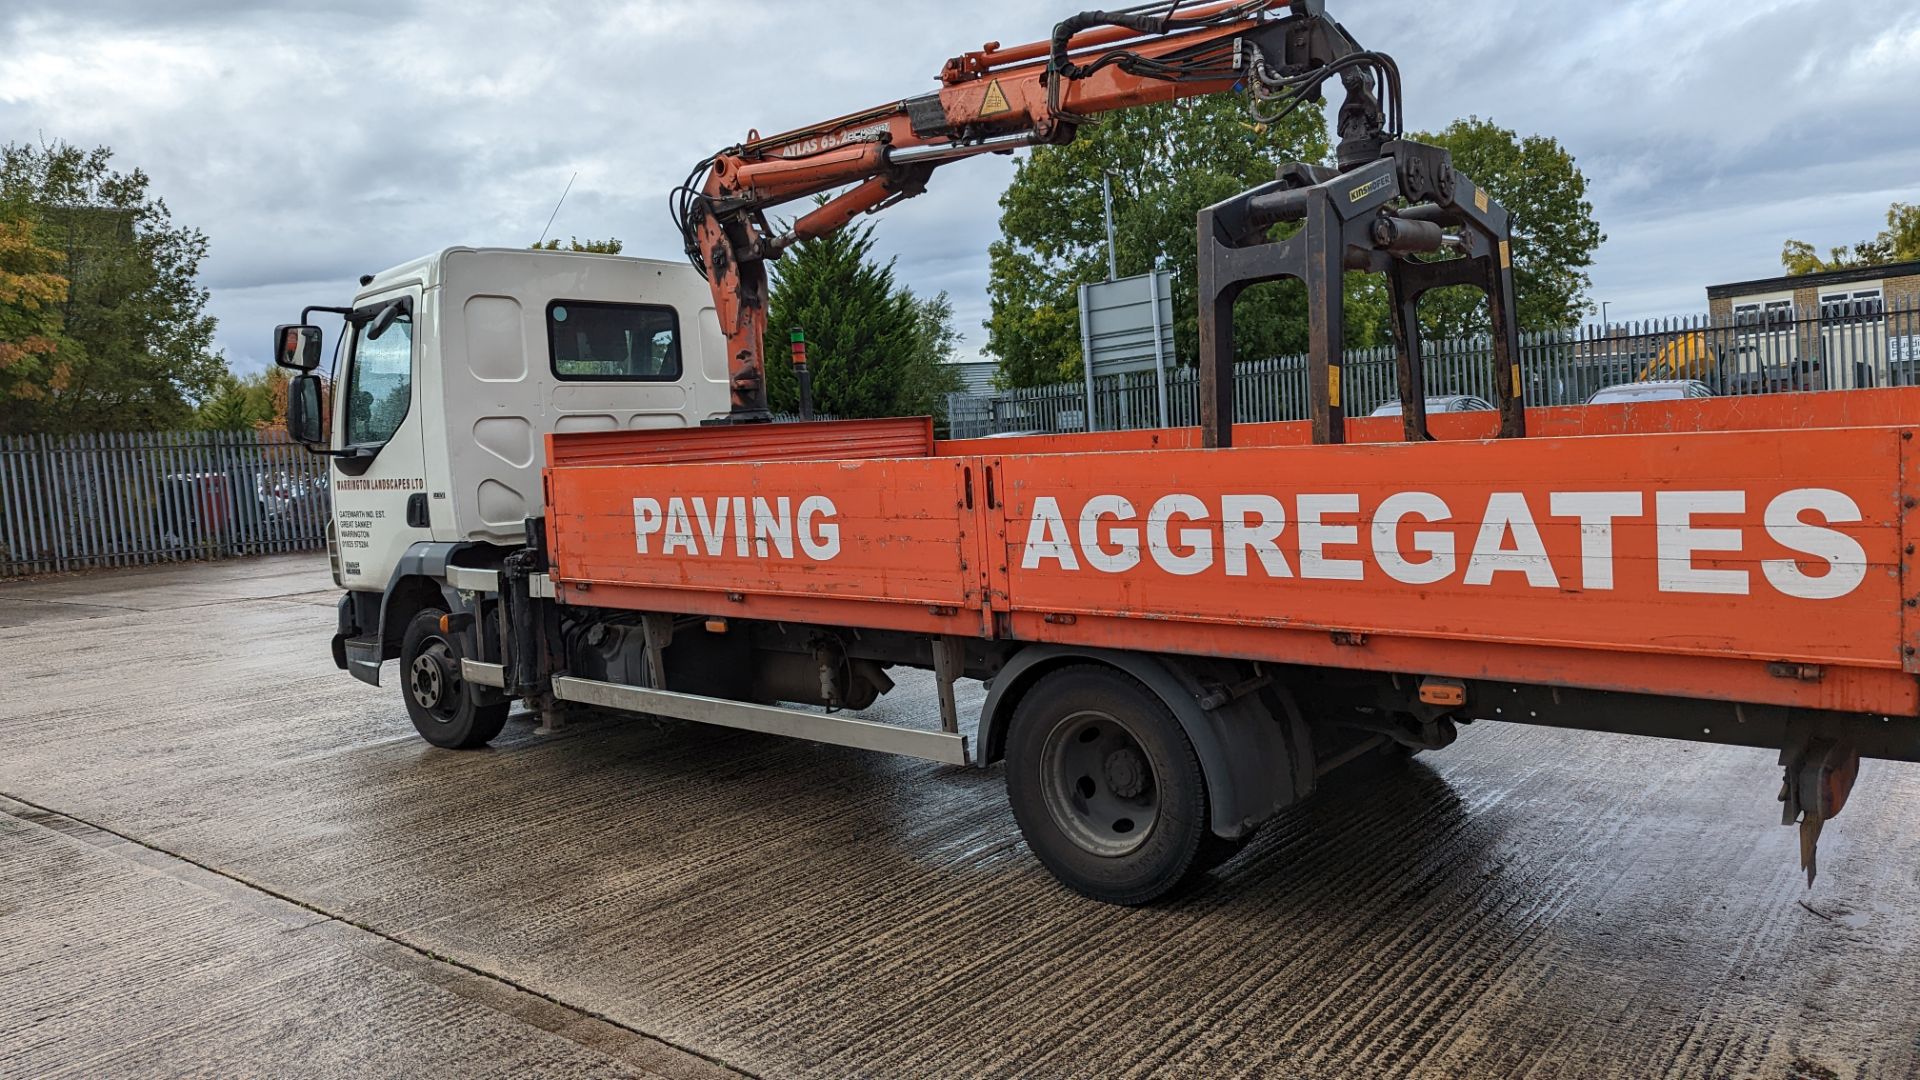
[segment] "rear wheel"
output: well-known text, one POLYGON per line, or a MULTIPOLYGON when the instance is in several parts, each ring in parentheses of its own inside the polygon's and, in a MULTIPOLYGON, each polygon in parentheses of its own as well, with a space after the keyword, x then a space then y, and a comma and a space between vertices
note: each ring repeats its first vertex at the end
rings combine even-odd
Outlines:
POLYGON ((481 703, 485 688, 466 682, 461 673, 462 650, 456 636, 442 631, 439 624, 445 612, 428 608, 415 615, 405 631, 400 659, 404 698, 409 715, 421 736, 436 747, 461 750, 481 748, 498 736, 505 726, 511 704, 507 701, 481 703))
POLYGON ((1204 776, 1191 743, 1169 708, 1140 682, 1104 667, 1072 667, 1047 675, 1023 697, 1010 724, 1006 752, 1009 798, 1023 834, 1037 857, 1062 883, 1095 900, 1122 905, 1143 905, 1175 891, 1237 848, 1212 836, 1204 776))

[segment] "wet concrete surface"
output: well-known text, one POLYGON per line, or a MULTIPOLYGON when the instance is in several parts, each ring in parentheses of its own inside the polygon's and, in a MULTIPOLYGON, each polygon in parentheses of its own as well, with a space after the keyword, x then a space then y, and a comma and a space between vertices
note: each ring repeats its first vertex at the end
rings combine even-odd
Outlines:
POLYGON ((110 833, 29 806, 0 799, 0 863, 8 871, 0 892, 0 957, 7 992, 0 996, 0 1063, 7 1075, 400 1075, 642 1077, 733 1074, 627 1030, 451 964, 110 833))
MULTIPOLYGON (((1001 777, 695 726, 589 717, 550 737, 517 720, 492 750, 462 756, 415 739, 394 689, 366 688, 331 667, 332 594, 320 559, 289 558, 0 585, 0 798, 0 1075, 159 1073, 626 1075, 904 1076, 997 1075, 1712 1077, 1920 1076, 1920 767, 1868 762, 1848 812, 1828 828, 1815 890, 1798 878, 1794 832, 1776 827, 1778 774, 1769 753, 1483 724, 1388 784, 1340 784, 1278 822, 1192 896, 1143 911, 1109 909, 1065 893, 1028 854, 1006 809, 1001 777), (9 611, 62 605, 89 613, 5 625, 9 611)), ((907 674, 879 714, 931 726, 936 715, 928 680, 907 674)))

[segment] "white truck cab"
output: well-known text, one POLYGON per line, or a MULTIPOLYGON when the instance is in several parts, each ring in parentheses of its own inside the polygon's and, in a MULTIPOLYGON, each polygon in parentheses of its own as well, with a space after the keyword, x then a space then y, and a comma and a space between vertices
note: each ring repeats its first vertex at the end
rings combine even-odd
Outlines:
MULTIPOLYGON (((525 522, 543 511, 545 436, 551 432, 692 427, 727 415, 730 400, 724 344, 707 284, 690 265, 608 255, 454 247, 365 278, 350 308, 313 308, 346 316, 336 351, 326 432, 320 431, 319 379, 296 380, 289 429, 331 454, 332 560, 336 581, 345 591, 335 658, 361 679, 378 684, 381 661, 397 657, 407 597, 439 599, 450 566, 486 566, 525 541, 525 522)), ((279 363, 310 373, 319 366, 320 330, 303 322, 275 332, 279 363)))

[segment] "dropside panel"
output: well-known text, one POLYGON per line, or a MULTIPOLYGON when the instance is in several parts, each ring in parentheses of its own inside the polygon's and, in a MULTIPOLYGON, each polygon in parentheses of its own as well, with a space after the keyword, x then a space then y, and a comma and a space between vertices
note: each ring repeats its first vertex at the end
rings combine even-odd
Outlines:
POLYGON ((1886 669, 1902 668, 1902 432, 1881 428, 1397 445, 1004 458, 1003 463, 1012 608, 1055 620, 1074 616, 1317 631, 1359 653, 1373 637, 1451 641, 1886 669))
POLYGON ((853 625, 925 627, 944 634, 980 633, 979 534, 973 500, 980 479, 971 460, 923 459, 602 466, 559 465, 549 470, 549 529, 560 596, 568 602, 706 612, 722 599, 742 617, 793 618, 810 602, 843 615, 846 601, 871 606, 853 625), (687 596, 686 603, 661 607, 661 589, 687 596))

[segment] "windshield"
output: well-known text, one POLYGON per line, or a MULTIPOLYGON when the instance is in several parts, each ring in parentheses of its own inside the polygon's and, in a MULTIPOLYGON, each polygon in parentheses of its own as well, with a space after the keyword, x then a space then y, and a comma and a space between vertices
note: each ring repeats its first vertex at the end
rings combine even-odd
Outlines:
POLYGON ((412 323, 410 311, 403 310, 377 337, 373 336, 381 320, 374 318, 356 325, 345 407, 345 443, 349 446, 379 446, 389 441, 409 411, 411 392, 412 323))

